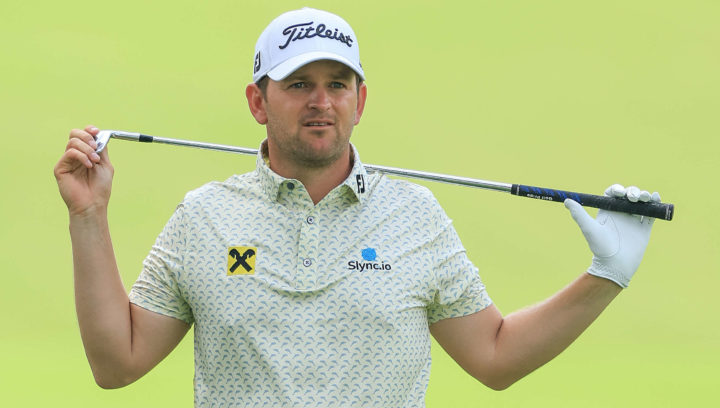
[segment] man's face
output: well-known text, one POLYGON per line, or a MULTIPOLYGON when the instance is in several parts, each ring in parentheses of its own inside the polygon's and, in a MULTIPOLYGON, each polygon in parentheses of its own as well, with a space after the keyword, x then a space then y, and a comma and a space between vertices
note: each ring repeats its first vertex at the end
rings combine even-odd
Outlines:
POLYGON ((334 61, 323 60, 307 64, 279 82, 269 80, 262 104, 267 123, 268 143, 271 154, 271 163, 281 160, 285 164, 307 168, 318 168, 325 167, 333 163, 344 155, 349 155, 349 139, 354 125, 358 124, 363 110, 366 93, 364 83, 359 91, 354 71, 343 64, 334 61))

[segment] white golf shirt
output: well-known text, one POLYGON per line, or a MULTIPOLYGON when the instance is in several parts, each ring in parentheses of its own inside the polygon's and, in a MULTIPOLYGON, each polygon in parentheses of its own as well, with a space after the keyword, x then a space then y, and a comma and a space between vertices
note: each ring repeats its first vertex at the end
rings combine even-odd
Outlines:
POLYGON ((130 294, 130 300, 139 306, 195 325, 195 406, 286 407, 423 407, 431 363, 429 325, 441 319, 472 314, 492 304, 448 217, 427 188, 365 171, 353 146, 354 164, 350 176, 315 206, 300 181, 283 178, 270 170, 260 153, 255 171, 210 184, 188 193, 156 241, 130 294))

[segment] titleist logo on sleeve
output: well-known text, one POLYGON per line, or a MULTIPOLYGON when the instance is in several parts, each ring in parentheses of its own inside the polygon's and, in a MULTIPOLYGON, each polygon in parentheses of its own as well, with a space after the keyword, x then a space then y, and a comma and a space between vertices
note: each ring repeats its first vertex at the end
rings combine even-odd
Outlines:
POLYGON ((309 22, 292 25, 285 28, 282 32, 287 38, 287 39, 284 45, 279 46, 280 49, 284 49, 293 41, 316 37, 325 38, 335 40, 345 44, 349 47, 352 47, 353 40, 349 35, 345 35, 336 28, 334 30, 327 28, 325 24, 320 23, 313 27, 314 22, 309 22))

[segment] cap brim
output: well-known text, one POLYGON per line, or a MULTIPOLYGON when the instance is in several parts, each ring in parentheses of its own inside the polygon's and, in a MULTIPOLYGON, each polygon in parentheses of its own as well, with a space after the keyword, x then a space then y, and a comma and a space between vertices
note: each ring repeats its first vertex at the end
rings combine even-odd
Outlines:
POLYGON ((287 60, 268 71, 267 75, 272 79, 276 81, 282 80, 300 68, 310 63, 321 60, 332 60, 342 63, 352 69, 363 81, 365 80, 364 73, 361 67, 354 66, 348 59, 333 53, 319 51, 302 54, 294 57, 287 60))

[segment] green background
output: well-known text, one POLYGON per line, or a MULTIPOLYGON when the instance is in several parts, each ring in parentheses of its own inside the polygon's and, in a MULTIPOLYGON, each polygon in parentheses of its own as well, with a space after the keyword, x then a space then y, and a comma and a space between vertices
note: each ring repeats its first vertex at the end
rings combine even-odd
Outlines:
MULTIPOLYGON (((369 91, 367 110, 353 137, 364 162, 595 193, 616 182, 656 190, 678 209, 674 222, 657 221, 644 262, 631 285, 575 344, 559 357, 504 392, 491 391, 465 374, 436 346, 427 403, 429 407, 500 407, 717 406, 720 362, 718 199, 720 7, 717 1, 400 1, 313 2, 167 1, 6 1, 0 5, 0 123, 2 131, 0 225, 0 384, 3 406, 192 406, 192 334, 188 335, 175 352, 144 378, 121 390, 106 391, 95 386, 82 348, 74 312, 71 255, 65 210, 51 170, 63 151, 70 128, 88 125, 257 148, 265 133, 248 112, 243 90, 251 77, 254 43, 264 26, 279 13, 307 4, 344 15, 357 32, 369 91)), ((427 183, 448 212, 498 307, 506 314, 541 300, 563 287, 588 266, 591 254, 563 206, 455 186, 427 183)), ((132 284, 153 241, 186 191, 254 168, 254 158, 222 153, 113 141, 109 148, 116 173, 109 217, 119 265, 127 288, 132 284)))

